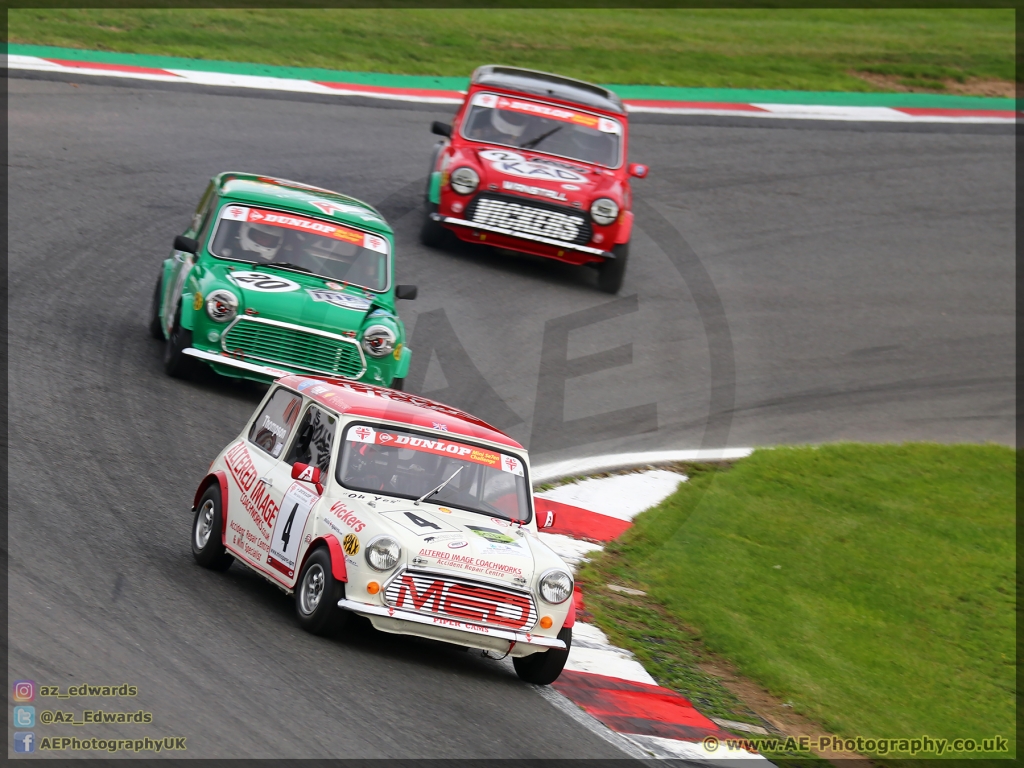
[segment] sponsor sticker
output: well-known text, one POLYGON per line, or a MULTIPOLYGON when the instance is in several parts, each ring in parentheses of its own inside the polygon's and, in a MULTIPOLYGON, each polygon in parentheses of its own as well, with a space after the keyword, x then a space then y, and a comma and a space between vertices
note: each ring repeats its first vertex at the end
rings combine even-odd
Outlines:
POLYGON ((515 458, 501 453, 501 469, 506 472, 514 474, 521 477, 524 477, 523 463, 515 458))
POLYGON ((357 515, 354 511, 348 508, 344 502, 337 502, 330 508, 330 513, 336 517, 339 521, 356 532, 361 532, 365 528, 365 524, 357 515))
MULTIPOLYGON (((516 182, 505 180, 502 185, 504 189, 531 195, 547 198, 564 202, 568 199, 564 193, 542 187, 532 186, 516 182)), ((565 186, 573 186, 571 185, 562 185, 565 186)))
POLYGON ((366 298, 352 295, 337 291, 318 289, 306 289, 315 302, 325 302, 335 306, 356 311, 364 312, 371 307, 372 302, 366 298))
POLYGON ((281 505, 281 513, 276 516, 267 564, 290 577, 294 576, 297 554, 301 537, 311 510, 320 497, 308 490, 298 483, 293 483, 287 491, 281 505))
POLYGON ((478 549, 481 553, 487 555, 503 555, 519 557, 528 557, 527 553, 520 548, 518 544, 512 545, 489 542, 478 549))
POLYGON ((447 533, 459 534, 459 529, 423 510, 412 511, 408 510, 405 511, 394 511, 380 512, 381 516, 426 539, 447 533))
POLYGON ((514 538, 496 529, 470 525, 466 525, 467 529, 491 543, 518 545, 514 538))
POLYGON ((464 547, 468 545, 468 542, 460 539, 449 542, 447 546, 450 549, 459 549, 464 547))
POLYGON ((503 174, 543 181, 566 182, 586 182, 586 177, 575 171, 549 163, 530 161, 520 154, 503 150, 486 150, 479 153, 480 158, 491 163, 491 167, 503 174))
POLYGON ((342 547, 346 554, 352 556, 357 555, 360 550, 360 543, 358 538, 355 534, 351 533, 345 536, 342 543, 342 547))
POLYGON ((240 287, 249 290, 263 292, 288 292, 297 290, 300 286, 291 280, 275 275, 257 271, 233 271, 228 273, 228 279, 240 287))
POLYGON ((367 221, 379 221, 379 217, 375 216, 369 211, 362 207, 336 201, 322 200, 311 200, 310 204, 317 208, 327 215, 335 215, 339 214, 355 216, 367 221))
POLYGON ((348 440, 354 442, 370 443, 372 444, 376 443, 377 434, 375 430, 364 425, 360 425, 348 430, 346 435, 348 440))

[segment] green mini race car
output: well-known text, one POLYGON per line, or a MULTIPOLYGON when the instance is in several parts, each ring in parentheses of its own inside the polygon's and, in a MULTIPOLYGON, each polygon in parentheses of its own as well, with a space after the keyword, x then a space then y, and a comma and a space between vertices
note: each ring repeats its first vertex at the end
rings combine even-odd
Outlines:
POLYGON ((165 342, 164 368, 171 377, 188 378, 201 361, 221 375, 266 382, 291 373, 355 380, 401 389, 410 364, 411 350, 405 344, 405 329, 395 310, 396 299, 414 299, 416 286, 394 284, 394 236, 388 224, 372 206, 342 194, 282 179, 242 173, 221 173, 211 180, 186 231, 175 239, 172 253, 164 262, 152 298, 150 335, 165 342))

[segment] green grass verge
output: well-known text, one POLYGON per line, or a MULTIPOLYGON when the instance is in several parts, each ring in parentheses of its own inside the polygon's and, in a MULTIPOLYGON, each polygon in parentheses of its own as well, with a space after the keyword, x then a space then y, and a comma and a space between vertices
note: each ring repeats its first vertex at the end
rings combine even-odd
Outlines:
POLYGON ((466 77, 476 64, 497 62, 547 70, 602 83, 698 87, 877 92, 886 90, 849 74, 852 70, 894 75, 909 85, 943 88, 942 80, 964 81, 972 78, 1012 80, 1014 76, 1014 11, 1009 9, 888 9, 724 10, 608 9, 594 10, 338 9, 325 10, 87 9, 8 9, 8 42, 330 69, 466 77))
POLYGON ((1015 452, 1000 446, 881 445, 839 444, 825 446, 760 450, 725 471, 701 471, 658 507, 637 517, 634 526, 583 569, 579 579, 588 586, 588 606, 602 627, 650 666, 656 679, 700 701, 702 682, 689 682, 700 647, 729 659, 741 672, 837 736, 987 738, 1007 737, 1012 751, 988 757, 1015 756, 1015 452), (662 611, 627 616, 599 586, 612 581, 646 590, 662 611), (678 635, 670 654, 664 650, 668 628, 678 635), (695 627, 700 639, 681 628, 695 627))

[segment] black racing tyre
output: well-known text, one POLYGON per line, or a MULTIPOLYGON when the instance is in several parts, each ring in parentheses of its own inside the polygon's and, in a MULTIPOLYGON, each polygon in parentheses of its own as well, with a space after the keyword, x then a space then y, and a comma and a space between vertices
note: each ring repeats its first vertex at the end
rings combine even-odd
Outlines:
POLYGON ((432 153, 424 193, 424 199, 428 206, 431 204, 429 198, 433 171, 437 170, 437 163, 438 157, 445 145, 444 141, 436 143, 432 153))
POLYGON ((219 483, 211 483, 201 498, 196 511, 192 527, 192 552, 197 563, 203 567, 217 571, 224 571, 229 568, 234 558, 227 552, 222 542, 223 522, 223 507, 219 483))
POLYGON ((572 629, 568 627, 563 627, 558 634, 558 639, 563 641, 567 647, 563 650, 553 649, 519 658, 513 658, 513 665, 519 678, 525 682, 537 685, 549 685, 555 681, 561 673, 567 660, 571 646, 572 629))
POLYGON ((158 278, 155 288, 151 304, 149 331, 152 338, 162 341, 165 339, 160 315, 161 295, 162 279, 158 278))
POLYGON ((431 218, 431 214, 437 212, 437 204, 428 203, 426 212, 420 232, 420 240, 423 245, 434 248, 439 248, 444 245, 447 238, 447 230, 443 225, 431 218))
POLYGON ((344 583, 337 581, 333 576, 329 551, 326 546, 320 546, 310 554, 305 563, 294 590, 296 612, 300 626, 312 634, 322 636, 331 636, 337 634, 350 620, 351 614, 338 607, 338 601, 344 598, 344 583))
POLYGON ((192 346, 192 332, 181 327, 180 318, 181 313, 179 306, 171 332, 166 341, 163 360, 165 372, 172 377, 184 379, 189 379, 195 370, 196 364, 195 359, 184 354, 184 350, 192 346))
POLYGON ((400 378, 395 377, 392 381, 390 386, 393 390, 402 391, 404 390, 405 379, 404 377, 400 378))
POLYGON ((615 258, 605 260, 598 268, 598 286, 601 291, 611 294, 616 294, 621 288, 623 281, 629 254, 629 242, 612 247, 615 258))

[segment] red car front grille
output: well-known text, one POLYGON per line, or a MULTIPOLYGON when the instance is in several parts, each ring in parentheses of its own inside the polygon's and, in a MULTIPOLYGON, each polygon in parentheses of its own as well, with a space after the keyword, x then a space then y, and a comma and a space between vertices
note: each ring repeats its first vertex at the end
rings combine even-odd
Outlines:
POLYGON ((574 209, 533 200, 506 195, 483 193, 474 198, 466 210, 466 219, 483 225, 497 227, 518 234, 538 236, 583 246, 591 241, 592 230, 588 216, 574 209))
POLYGON ((424 572, 404 571, 391 581, 385 591, 385 600, 391 607, 448 618, 463 622, 517 630, 529 630, 535 625, 537 618, 536 606, 528 594, 491 585, 424 572))

